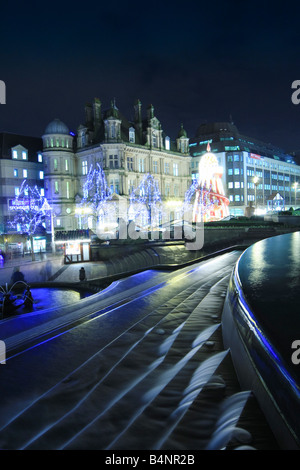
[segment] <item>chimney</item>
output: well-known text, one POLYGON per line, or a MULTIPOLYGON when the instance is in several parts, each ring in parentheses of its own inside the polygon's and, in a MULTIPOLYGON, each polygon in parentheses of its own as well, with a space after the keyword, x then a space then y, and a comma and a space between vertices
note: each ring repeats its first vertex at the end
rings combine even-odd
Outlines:
POLYGON ((92 126, 93 122, 93 114, 92 105, 89 103, 88 102, 85 106, 85 123, 86 127, 90 128, 92 126))
POLYGON ((93 108, 94 120, 94 127, 95 131, 99 129, 101 122, 101 103, 99 99, 98 98, 94 98, 93 108))

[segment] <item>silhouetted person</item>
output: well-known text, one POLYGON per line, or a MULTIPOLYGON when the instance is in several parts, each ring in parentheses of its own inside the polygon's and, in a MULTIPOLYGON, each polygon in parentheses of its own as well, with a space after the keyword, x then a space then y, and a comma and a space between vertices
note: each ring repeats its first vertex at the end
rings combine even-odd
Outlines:
POLYGON ((81 269, 79 271, 79 280, 82 281, 86 280, 86 275, 85 270, 82 266, 81 269))
POLYGON ((24 274, 21 272, 19 267, 16 267, 14 270, 14 271, 11 278, 11 282, 12 284, 18 281, 25 281, 24 274))

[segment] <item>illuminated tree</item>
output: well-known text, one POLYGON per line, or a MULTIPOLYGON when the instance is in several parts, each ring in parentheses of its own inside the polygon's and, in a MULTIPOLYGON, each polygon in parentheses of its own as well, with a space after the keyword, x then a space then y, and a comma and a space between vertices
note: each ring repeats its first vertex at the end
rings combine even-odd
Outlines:
POLYGON ((51 208, 46 198, 41 195, 37 186, 33 187, 27 184, 27 180, 24 180, 17 195, 12 202, 10 209, 14 211, 14 218, 8 223, 12 228, 28 234, 30 241, 32 257, 32 261, 35 259, 33 243, 33 236, 42 225, 47 215, 51 212, 51 208))
POLYGON ((148 173, 143 178, 138 187, 131 192, 130 199, 129 218, 136 220, 140 217, 141 221, 148 226, 149 229, 159 225, 162 213, 162 207, 161 196, 158 182, 152 175, 148 173))
POLYGON ((107 184, 105 173, 97 162, 96 169, 91 166, 83 186, 83 197, 80 203, 77 207, 77 213, 79 213, 81 217, 87 218, 92 217, 98 222, 99 217, 105 218, 108 214, 109 210, 107 202, 112 199, 112 193, 107 184))

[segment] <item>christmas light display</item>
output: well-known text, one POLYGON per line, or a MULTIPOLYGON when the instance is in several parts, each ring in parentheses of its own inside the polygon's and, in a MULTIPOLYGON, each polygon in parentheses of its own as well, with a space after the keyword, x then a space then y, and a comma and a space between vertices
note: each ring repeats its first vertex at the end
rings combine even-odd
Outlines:
POLYGON ((201 158, 199 165, 199 173, 198 186, 195 191, 195 196, 193 210, 193 222, 204 222, 208 221, 219 220, 229 215, 229 208, 228 210, 229 201, 225 194, 221 178, 222 177, 223 169, 219 165, 216 156, 211 151, 210 146, 208 143, 207 152, 201 158))
POLYGON ((130 196, 129 219, 134 221, 142 226, 147 226, 149 230, 158 226, 161 220, 162 212, 162 204, 158 181, 150 174, 148 172, 142 179, 137 188, 133 190, 130 196))
POLYGON ((33 240, 33 236, 37 231, 40 226, 44 223, 45 217, 51 213, 51 207, 45 197, 41 196, 40 192, 37 186, 33 187, 27 184, 27 180, 24 180, 19 190, 18 194, 10 203, 9 209, 14 212, 13 220, 9 220, 9 227, 28 234, 30 238, 32 257, 34 260, 33 240))
POLYGON ((112 199, 112 193, 107 184, 105 173, 98 163, 97 164, 95 169, 92 164, 89 171, 83 186, 83 197, 80 203, 77 207, 77 214, 79 214, 81 218, 87 218, 92 216, 98 222, 108 216, 109 210, 107 202, 112 199))

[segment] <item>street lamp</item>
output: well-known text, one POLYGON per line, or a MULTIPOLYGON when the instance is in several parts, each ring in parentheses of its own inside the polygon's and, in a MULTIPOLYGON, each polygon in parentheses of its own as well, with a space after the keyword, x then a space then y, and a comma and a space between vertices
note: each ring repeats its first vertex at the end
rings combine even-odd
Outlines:
POLYGON ((255 186, 255 209, 257 209, 257 187, 259 183, 259 179, 256 175, 253 179, 253 182, 255 186))
POLYGON ((297 194, 297 190, 298 182, 296 182, 294 183, 295 193, 295 210, 296 208, 296 204, 297 194))

